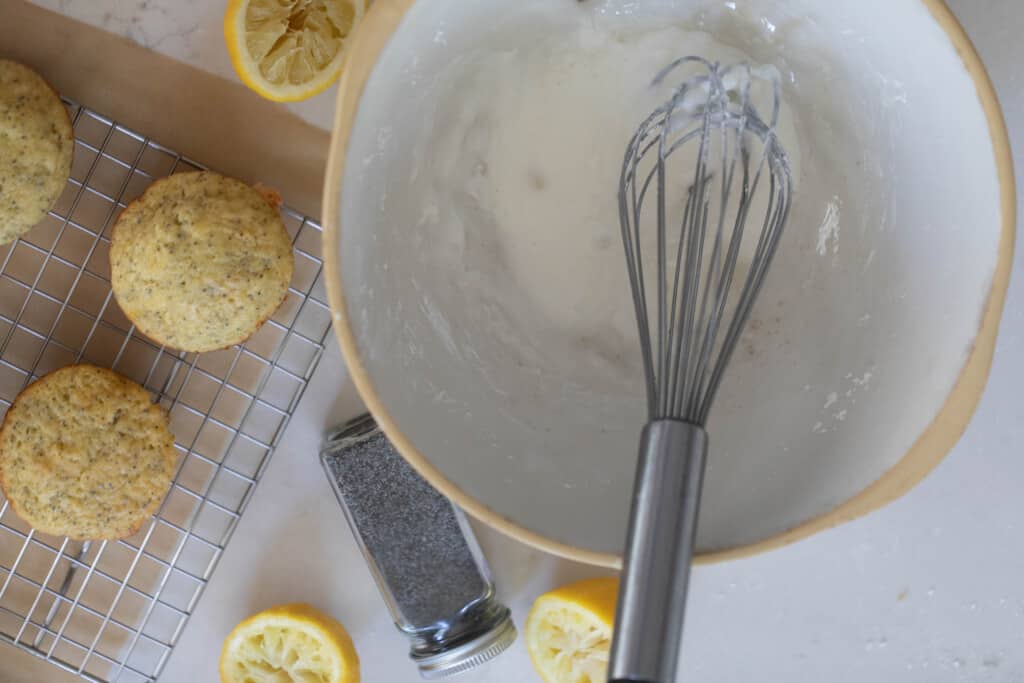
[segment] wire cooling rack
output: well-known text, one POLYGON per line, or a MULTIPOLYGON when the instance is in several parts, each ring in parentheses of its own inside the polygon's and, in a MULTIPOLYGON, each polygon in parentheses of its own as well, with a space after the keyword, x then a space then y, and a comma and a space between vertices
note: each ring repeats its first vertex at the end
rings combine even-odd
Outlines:
POLYGON ((131 683, 156 680, 216 564, 322 354, 330 319, 321 281, 320 226, 292 210, 282 210, 295 250, 295 273, 287 299, 270 321, 242 346, 201 355, 178 352, 155 344, 132 327, 112 298, 109 276, 109 234, 118 212, 158 177, 203 167, 81 105, 65 100, 74 123, 76 142, 72 175, 61 198, 42 224, 0 252, 0 415, 27 384, 55 369, 79 361, 111 368, 148 388, 169 413, 179 458, 174 483, 154 517, 134 536, 120 541, 78 542, 34 532, 16 516, 0 495, 0 639, 90 681, 131 683))

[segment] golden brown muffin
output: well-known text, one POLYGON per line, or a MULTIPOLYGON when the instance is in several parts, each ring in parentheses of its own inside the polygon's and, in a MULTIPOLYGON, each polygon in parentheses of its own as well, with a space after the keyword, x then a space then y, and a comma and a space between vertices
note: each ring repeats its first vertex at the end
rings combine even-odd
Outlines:
POLYGON ((26 233, 43 218, 62 192, 70 174, 74 144, 72 125, 67 110, 54 90, 33 70, 16 62, 0 59, 0 244, 5 244, 26 233))
POLYGON ((205 171, 176 174, 155 182, 120 214, 114 228, 110 253, 113 292, 120 306, 139 330, 160 343, 179 350, 201 352, 228 347, 246 340, 278 307, 286 296, 295 263, 289 237, 276 208, 257 190, 240 181, 205 171))
POLYGON ((46 375, 21 392, 6 414, 0 433, 0 486, 16 514, 37 531, 78 540, 120 539, 134 534, 158 506, 171 485, 176 456, 166 414, 142 387, 110 370, 84 364, 65 367, 46 375))

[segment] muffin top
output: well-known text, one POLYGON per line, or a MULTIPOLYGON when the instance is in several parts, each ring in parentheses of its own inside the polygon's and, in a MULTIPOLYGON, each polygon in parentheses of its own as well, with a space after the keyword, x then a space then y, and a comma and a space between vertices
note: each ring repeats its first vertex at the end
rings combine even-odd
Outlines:
POLYGON ((72 125, 67 110, 54 90, 33 70, 16 62, 0 59, 0 244, 5 244, 24 234, 42 219, 60 195, 70 174, 74 144, 72 125))
POLYGON ((139 385, 109 370, 85 364, 65 367, 43 377, 21 392, 6 414, 0 433, 0 485, 16 514, 38 531, 79 540, 118 539, 133 535, 158 506, 171 484, 176 456, 166 413, 151 401, 149 393, 139 385))
POLYGON ((176 174, 156 181, 121 213, 115 224, 110 252, 112 287, 120 307, 141 332, 162 344, 182 351, 201 352, 224 348, 246 340, 276 309, 286 296, 295 263, 290 240, 277 210, 262 193, 240 181, 206 171, 176 174))

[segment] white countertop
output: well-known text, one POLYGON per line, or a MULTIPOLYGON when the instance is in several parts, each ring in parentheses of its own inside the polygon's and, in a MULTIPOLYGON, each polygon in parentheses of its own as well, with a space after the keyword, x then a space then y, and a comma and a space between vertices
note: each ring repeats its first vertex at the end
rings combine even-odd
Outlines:
MULTIPOLYGON (((991 380, 974 421, 949 458, 910 495, 871 516, 778 551, 734 562, 694 570, 681 679, 693 683, 826 681, 836 683, 872 681, 938 683, 958 681, 1012 683, 1024 682, 1024 452, 1024 406, 1019 387, 1024 374, 1024 239, 1020 242, 991 380)), ((357 413, 361 406, 332 340, 330 346, 266 474, 165 669, 161 681, 213 681, 222 638, 242 617, 281 602, 308 601, 339 617, 351 631, 360 655, 364 682, 419 682, 414 666, 405 658, 406 642, 393 628, 314 455, 323 429, 357 413)), ((221 4, 195 0, 81 1, 39 0, 38 4, 58 10, 225 77, 234 77, 221 40, 221 4)), ((1018 30, 1024 25, 1024 3, 1019 0, 950 0, 984 57, 1001 96, 1020 168, 1024 170, 1024 50, 1018 30)), ((481 542, 497 576, 501 593, 521 626, 533 598, 550 587, 599 572, 545 555, 478 527, 481 542)), ((456 680, 485 682, 537 680, 520 639, 507 654, 456 680)), ((3 645, 0 649, 0 683, 30 683, 70 680, 26 655, 3 645)), ((326 125, 333 107, 332 91, 295 108, 308 120, 326 125)))

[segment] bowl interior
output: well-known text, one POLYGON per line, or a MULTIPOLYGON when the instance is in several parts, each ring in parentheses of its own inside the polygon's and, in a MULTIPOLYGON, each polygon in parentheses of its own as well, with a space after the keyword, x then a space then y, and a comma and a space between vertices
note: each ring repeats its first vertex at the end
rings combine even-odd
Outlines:
POLYGON ((622 152, 643 108, 655 102, 647 84, 667 58, 700 51, 775 66, 784 79, 785 142, 794 160, 796 190, 791 218, 767 281, 711 413, 709 460, 697 550, 716 551, 762 541, 834 509, 891 470, 938 414, 970 354, 992 285, 1000 237, 1000 194, 991 138, 976 88, 949 38, 921 0, 722 2, 686 1, 419 0, 406 14, 381 54, 363 91, 349 139, 341 191, 337 252, 345 303, 360 362, 383 409, 424 459, 450 484, 508 522, 559 543, 599 553, 618 554, 624 541, 637 444, 646 411, 615 199, 622 152))

